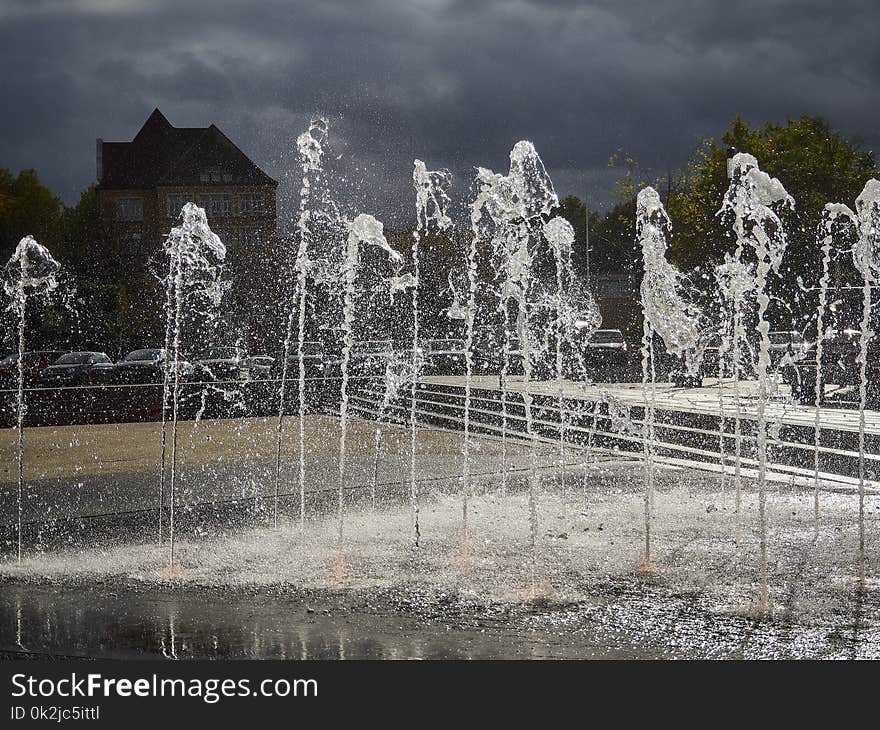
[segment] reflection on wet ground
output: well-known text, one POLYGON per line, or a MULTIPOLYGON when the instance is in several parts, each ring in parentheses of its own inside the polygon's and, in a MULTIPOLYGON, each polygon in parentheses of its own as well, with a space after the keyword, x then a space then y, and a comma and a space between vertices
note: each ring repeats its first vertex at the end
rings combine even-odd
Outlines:
MULTIPOLYGON (((644 542, 644 500, 641 465, 579 454, 562 481, 553 469, 539 468, 537 549, 531 554, 524 453, 509 454, 516 469, 503 489, 496 474, 474 475, 467 537, 461 531, 462 499, 456 477, 460 459, 460 436, 437 432, 425 439, 419 491, 421 542, 414 552, 412 516, 405 495, 406 478, 382 486, 374 506, 362 491, 345 500, 345 542, 339 544, 335 509, 310 501, 304 525, 286 511, 274 530, 266 510, 231 504, 221 515, 184 510, 174 574, 167 573, 167 547, 156 545, 152 515, 135 530, 126 521, 112 531, 92 519, 55 546, 43 532, 27 539, 24 561, 0 560, 0 656, 354 658, 641 658, 665 657, 832 658, 880 657, 880 590, 871 578, 864 593, 856 589, 857 495, 822 491, 820 532, 814 534, 812 490, 776 483, 767 503, 770 613, 759 618, 753 613, 757 591, 757 498, 753 484, 744 479, 740 513, 733 489, 707 473, 663 467, 656 473, 653 572, 638 573, 644 542)), ((202 482, 209 495, 232 493, 241 485, 220 477, 202 482)), ((871 493, 865 503, 868 535, 876 534, 880 499, 871 493)), ((498 442, 485 439, 478 446, 482 460, 498 460, 498 442)), ((103 505, 80 494, 78 504, 87 513, 103 505)), ((388 475, 403 471, 406 465, 390 459, 382 464, 388 475)), ((542 449, 540 466, 555 466, 556 453, 542 449)), ((869 549, 867 574, 877 575, 877 552, 869 549)), ((154 471, 141 471, 152 492, 154 471)), ((365 425, 361 435, 369 447, 372 435, 365 425)), ((370 467, 369 459, 358 458, 357 469, 370 467)))
POLYGON ((539 600, 516 605, 493 604, 475 605, 465 597, 427 591, 419 587, 386 591, 324 591, 276 595, 207 589, 143 587, 125 582, 86 586, 5 583, 0 597, 0 657, 14 659, 53 656, 101 658, 419 659, 686 658, 878 658, 878 631, 858 624, 865 598, 855 591, 852 596, 852 614, 833 625, 805 626, 779 618, 761 619, 719 611, 705 595, 677 595, 635 577, 631 581, 605 584, 595 601, 557 604, 539 600))
MULTIPOLYGON (((250 595, 224 595, 215 591, 167 590, 141 590, 127 586, 105 586, 99 595, 87 588, 61 588, 57 586, 5 585, 0 603, 0 645, 6 656, 43 655, 132 658, 411 659, 545 658, 582 656, 590 647, 573 646, 566 638, 547 631, 507 627, 463 626, 427 622, 419 616, 384 612, 390 609, 379 597, 367 598, 358 610, 344 604, 339 597, 314 595, 306 599, 250 595)), ((600 656, 616 656, 615 652, 601 650, 600 656)))

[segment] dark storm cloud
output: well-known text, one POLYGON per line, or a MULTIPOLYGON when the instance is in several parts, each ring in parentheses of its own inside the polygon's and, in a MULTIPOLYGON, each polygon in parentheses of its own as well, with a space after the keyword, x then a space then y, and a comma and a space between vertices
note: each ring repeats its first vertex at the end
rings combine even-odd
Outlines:
POLYGON ((880 15, 875 0, 829 2, 699 2, 691 0, 580 3, 564 2, 416 0, 330 2, 179 0, 7 0, 0 5, 0 60, 3 70, 5 112, 0 117, 0 167, 35 167, 69 202, 94 176, 94 137, 129 140, 155 105, 176 125, 204 125, 213 121, 271 173, 279 177, 290 161, 289 142, 316 110, 333 116, 336 140, 362 181, 362 205, 396 218, 411 202, 408 188, 413 157, 456 170, 461 193, 475 164, 504 169, 508 150, 521 137, 535 142, 562 193, 588 191, 594 200, 607 204, 612 177, 605 162, 619 146, 631 151, 644 165, 662 172, 680 164, 703 137, 719 134, 735 113, 757 122, 809 113, 825 116, 838 128, 870 145, 878 143, 877 101, 880 90, 880 46, 874 41, 880 15))

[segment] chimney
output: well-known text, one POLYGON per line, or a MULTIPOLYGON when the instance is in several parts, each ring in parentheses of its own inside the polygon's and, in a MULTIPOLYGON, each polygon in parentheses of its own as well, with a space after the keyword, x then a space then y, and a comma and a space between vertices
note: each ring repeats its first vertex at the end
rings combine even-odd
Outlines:
POLYGON ((98 184, 101 184, 103 176, 103 139, 97 137, 96 142, 96 172, 97 176, 96 179, 98 184))

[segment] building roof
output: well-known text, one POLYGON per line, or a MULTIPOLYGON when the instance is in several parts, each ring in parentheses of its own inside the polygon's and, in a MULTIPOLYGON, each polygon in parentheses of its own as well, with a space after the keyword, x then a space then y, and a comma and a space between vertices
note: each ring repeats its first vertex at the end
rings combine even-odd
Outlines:
POLYGON ((276 186, 277 182, 265 173, 213 124, 205 128, 175 128, 157 108, 152 113, 131 142, 105 142, 98 140, 100 156, 98 184, 103 189, 146 189, 168 186, 203 186, 212 184, 253 186, 260 185, 276 186), (203 175, 219 172, 220 178, 205 182, 203 175))

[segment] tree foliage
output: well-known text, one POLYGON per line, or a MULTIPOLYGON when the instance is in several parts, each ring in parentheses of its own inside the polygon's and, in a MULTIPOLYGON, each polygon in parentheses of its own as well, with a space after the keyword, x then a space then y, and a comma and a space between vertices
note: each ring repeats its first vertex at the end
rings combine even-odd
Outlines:
POLYGON ((59 222, 62 214, 62 202, 50 190, 41 184, 34 169, 21 170, 16 177, 7 169, 0 169, 0 255, 3 261, 7 260, 20 240, 27 235, 32 235, 42 243, 50 245, 57 242, 59 222))
POLYGON ((685 269, 718 263, 731 248, 732 242, 716 214, 727 185, 727 155, 729 146, 755 156, 762 170, 779 179, 795 200, 795 210, 783 214, 789 243, 784 265, 786 284, 795 284, 798 275, 809 285, 814 285, 819 267, 820 254, 816 238, 816 229, 823 206, 828 202, 842 202, 852 205, 867 179, 878 174, 878 164, 873 154, 831 127, 827 121, 817 117, 805 116, 783 123, 768 123, 756 127, 739 117, 733 120, 719 140, 708 140, 696 150, 681 178, 672 185, 668 208, 675 227, 669 255, 675 263, 685 269))

